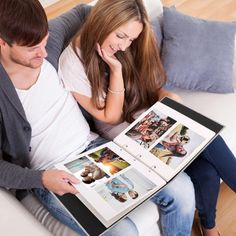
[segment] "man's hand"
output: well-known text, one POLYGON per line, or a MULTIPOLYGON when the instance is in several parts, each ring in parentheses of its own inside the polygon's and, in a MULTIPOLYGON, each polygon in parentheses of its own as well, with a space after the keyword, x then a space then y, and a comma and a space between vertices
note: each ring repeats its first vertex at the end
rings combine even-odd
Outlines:
POLYGON ((65 171, 53 169, 54 170, 47 170, 42 173, 42 182, 45 188, 61 196, 62 195, 66 193, 67 193, 75 194, 79 192, 71 185, 72 183, 75 184, 79 183, 79 180, 74 176, 65 171))

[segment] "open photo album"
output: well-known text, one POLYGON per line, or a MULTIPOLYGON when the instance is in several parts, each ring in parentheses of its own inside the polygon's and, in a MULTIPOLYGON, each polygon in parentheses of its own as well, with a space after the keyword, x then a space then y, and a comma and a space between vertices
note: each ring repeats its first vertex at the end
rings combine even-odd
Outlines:
POLYGON ((57 196, 60 201, 86 231, 90 235, 97 235, 101 234, 125 216, 139 205, 159 191, 171 181, 175 176, 186 168, 198 155, 217 135, 224 126, 194 111, 189 108, 166 97, 153 105, 112 141, 81 154, 75 156, 68 161, 56 165, 56 168, 64 170, 74 175, 80 180, 80 184, 74 185, 79 193, 75 196, 68 194, 61 196, 57 196))

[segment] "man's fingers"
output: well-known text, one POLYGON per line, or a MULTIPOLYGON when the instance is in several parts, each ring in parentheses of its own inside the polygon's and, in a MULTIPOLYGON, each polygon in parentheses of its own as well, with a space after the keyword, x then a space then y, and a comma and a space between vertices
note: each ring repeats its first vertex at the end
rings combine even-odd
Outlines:
POLYGON ((59 193, 57 194, 62 195, 66 193, 77 194, 78 192, 78 190, 72 185, 68 182, 66 183, 65 183, 63 188, 62 189, 64 190, 59 191, 59 193))
POLYGON ((77 194, 78 192, 78 190, 73 186, 69 184, 68 185, 66 189, 66 193, 77 194))
POLYGON ((65 172, 63 176, 63 177, 66 181, 74 184, 78 184, 80 182, 78 178, 77 178, 73 175, 67 172, 65 172))

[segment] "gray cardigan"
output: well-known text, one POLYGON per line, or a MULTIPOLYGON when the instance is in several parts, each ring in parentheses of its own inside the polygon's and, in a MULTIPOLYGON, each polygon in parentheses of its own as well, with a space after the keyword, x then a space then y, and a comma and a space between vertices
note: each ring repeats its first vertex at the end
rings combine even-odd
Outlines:
MULTIPOLYGON (((31 134, 31 127, 26 118, 25 112, 14 87, 8 75, 0 63, 0 186, 15 189, 21 189, 42 188, 41 171, 34 170, 30 169, 29 157, 31 134)), ((78 31, 84 21, 85 17, 90 9, 90 7, 85 5, 78 5, 77 7, 49 22, 49 39, 46 47, 48 54, 47 60, 58 70, 58 63, 59 57, 62 51, 69 42, 74 34, 78 31)))

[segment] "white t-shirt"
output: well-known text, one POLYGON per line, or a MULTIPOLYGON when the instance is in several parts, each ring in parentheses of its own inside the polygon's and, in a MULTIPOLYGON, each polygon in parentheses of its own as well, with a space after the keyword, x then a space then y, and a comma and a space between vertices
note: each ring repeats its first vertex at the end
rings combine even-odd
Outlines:
POLYGON ((98 136, 90 132, 89 126, 72 95, 64 89, 58 77, 56 70, 48 61, 44 60, 38 80, 29 90, 22 90, 16 89, 25 111, 27 119, 31 125, 32 129, 31 147, 30 158, 31 167, 35 169, 45 169, 52 168, 55 164, 65 160, 75 154, 82 152, 91 141, 98 136))
MULTIPOLYGON (((63 52, 60 57, 59 62, 59 66, 58 73, 61 80, 62 80, 66 90, 73 92, 76 92, 82 95, 84 95, 90 98, 92 97, 91 85, 85 72, 84 67, 81 61, 76 54, 70 44, 63 52)), ((80 49, 77 48, 77 52, 80 56, 80 49)))

